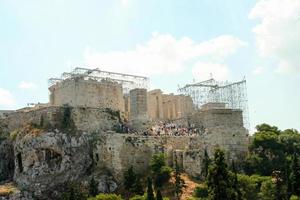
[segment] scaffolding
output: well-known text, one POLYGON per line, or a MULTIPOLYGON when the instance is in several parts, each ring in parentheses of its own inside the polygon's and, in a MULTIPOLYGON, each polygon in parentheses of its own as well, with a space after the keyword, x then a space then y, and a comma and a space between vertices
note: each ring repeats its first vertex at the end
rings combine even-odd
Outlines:
POLYGON ((140 76, 127 74, 112 72, 107 71, 103 71, 97 68, 95 69, 91 69, 78 67, 76 68, 70 72, 64 72, 61 76, 60 78, 50 78, 48 81, 48 86, 51 87, 51 86, 68 79, 81 78, 85 80, 92 80, 99 81, 106 80, 119 83, 122 84, 124 94, 128 94, 131 89, 140 88, 150 89, 149 88, 149 78, 147 77, 140 76))
POLYGON ((239 109, 243 111, 243 121, 245 128, 250 129, 249 118, 248 105, 247 94, 246 81, 245 79, 241 81, 232 83, 227 81, 225 82, 219 82, 213 79, 208 80, 197 83, 192 84, 188 84, 183 87, 178 89, 178 93, 191 96, 195 105, 199 108, 203 105, 210 102, 225 103, 227 108, 235 109, 239 109))

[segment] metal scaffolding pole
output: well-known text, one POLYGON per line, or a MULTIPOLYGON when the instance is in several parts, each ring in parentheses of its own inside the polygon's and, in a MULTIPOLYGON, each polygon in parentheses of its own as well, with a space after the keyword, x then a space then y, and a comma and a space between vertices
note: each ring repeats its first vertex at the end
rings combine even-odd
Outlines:
POLYGON ((228 82, 218 82, 213 79, 208 80, 197 83, 192 84, 188 84, 183 87, 178 89, 178 93, 191 96, 195 105, 199 108, 203 105, 210 102, 225 103, 227 108, 235 109, 239 109, 243 111, 243 118, 244 126, 248 129, 250 128, 249 119, 248 104, 247 95, 246 80, 241 81, 232 83, 228 82))
POLYGON ((130 90, 136 88, 144 88, 149 89, 149 78, 147 77, 140 76, 127 74, 112 72, 107 71, 103 71, 97 68, 95 69, 82 68, 78 67, 73 70, 74 71, 68 72, 66 72, 62 73, 61 78, 50 78, 48 82, 50 87, 60 82, 68 79, 81 78, 85 80, 93 80, 97 81, 108 80, 114 82, 116 82, 122 84, 123 89, 124 93, 129 93, 130 90))

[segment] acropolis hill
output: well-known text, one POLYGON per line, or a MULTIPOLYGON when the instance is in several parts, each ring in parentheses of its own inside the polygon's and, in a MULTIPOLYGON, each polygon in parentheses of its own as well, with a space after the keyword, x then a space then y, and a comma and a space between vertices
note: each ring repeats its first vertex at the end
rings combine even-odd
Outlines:
POLYGON ((124 171, 131 166, 140 174, 146 174, 152 154, 162 152, 167 155, 169 165, 173 166, 176 160, 185 173, 195 178, 200 177, 205 149, 211 157, 216 147, 224 149, 229 160, 238 160, 246 155, 248 147, 247 106, 245 86, 245 81, 233 83, 220 83, 212 79, 198 83, 188 84, 178 90, 179 94, 165 94, 159 89, 148 91, 150 80, 146 77, 104 71, 93 69, 77 68, 69 73, 63 73, 61 77, 49 79, 49 88, 50 94, 49 103, 41 104, 13 111, 2 111, 0 117, 0 181, 9 180, 15 181, 19 187, 28 192, 22 194, 25 199, 29 199, 33 196, 37 199, 50 199, 55 199, 60 186, 69 181, 85 182, 95 177, 100 192, 114 192, 122 182, 124 171))

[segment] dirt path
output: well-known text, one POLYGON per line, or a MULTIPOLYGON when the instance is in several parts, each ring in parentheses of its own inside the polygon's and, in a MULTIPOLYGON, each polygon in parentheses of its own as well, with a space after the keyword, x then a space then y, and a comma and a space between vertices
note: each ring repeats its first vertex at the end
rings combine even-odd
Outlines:
POLYGON ((183 193, 180 199, 181 200, 186 200, 190 197, 192 197, 194 189, 195 189, 198 184, 190 179, 186 174, 182 174, 181 177, 185 182, 186 188, 183 189, 183 193))

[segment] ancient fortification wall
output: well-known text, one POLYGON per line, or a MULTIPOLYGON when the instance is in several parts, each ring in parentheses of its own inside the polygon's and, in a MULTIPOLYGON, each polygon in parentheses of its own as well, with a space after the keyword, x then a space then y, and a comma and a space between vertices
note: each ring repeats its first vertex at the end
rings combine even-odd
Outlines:
POLYGON ((61 82, 59 82, 49 88, 50 92, 50 105, 59 106, 66 104, 73 106, 82 106, 100 108, 109 108, 113 110, 117 110, 124 111, 124 103, 122 85, 117 83, 106 80, 99 81, 93 80, 86 80, 82 78, 74 78, 70 79, 67 79, 61 82))
POLYGON ((97 132, 102 131, 111 130, 119 126, 120 120, 120 113, 109 109, 105 109, 84 107, 67 107, 52 106, 26 111, 21 111, 10 114, 5 120, 5 123, 7 127, 7 131, 11 132, 12 131, 21 127, 27 124, 33 124, 42 127, 54 127, 61 128, 65 120, 70 120, 71 125, 78 131, 93 132, 97 132), (69 115, 70 115, 69 119, 63 119, 69 115))
MULTIPOLYGON (((104 169, 108 169, 114 174, 116 178, 122 178, 123 172, 131 166, 133 166, 138 173, 147 173, 149 169, 149 163, 153 154, 156 153, 166 153, 169 165, 173 166, 173 154, 174 150, 180 150, 185 151, 191 148, 196 149, 202 149, 202 142, 200 137, 182 136, 167 136, 163 137, 159 136, 139 136, 131 134, 108 134, 102 140, 98 141, 95 149, 94 150, 94 159, 98 170, 104 169)), ((186 168, 190 167, 187 163, 186 168)))

